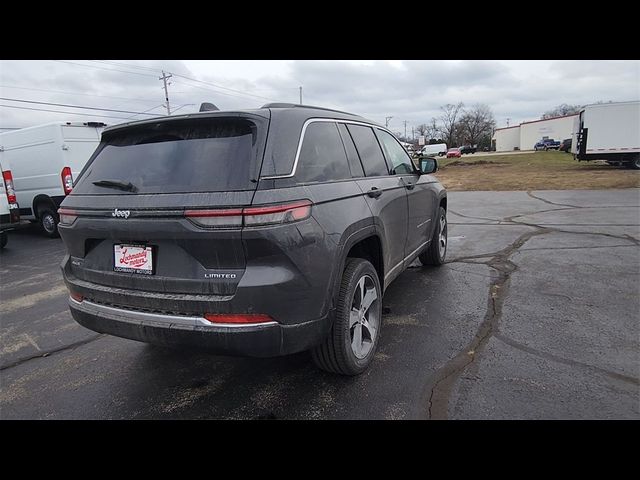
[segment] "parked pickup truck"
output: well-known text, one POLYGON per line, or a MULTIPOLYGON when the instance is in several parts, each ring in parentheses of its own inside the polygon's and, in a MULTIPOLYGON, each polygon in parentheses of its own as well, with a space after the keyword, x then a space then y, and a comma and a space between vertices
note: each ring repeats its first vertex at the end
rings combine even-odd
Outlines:
POLYGON ((534 151, 543 150, 547 151, 545 150, 553 149, 557 150, 559 149, 561 145, 561 141, 556 141, 553 139, 542 139, 534 145, 534 151))
POLYGON ((463 154, 467 154, 469 153, 474 154, 477 150, 477 148, 473 146, 468 145, 464 145, 464 146, 459 147, 460 153, 463 154))

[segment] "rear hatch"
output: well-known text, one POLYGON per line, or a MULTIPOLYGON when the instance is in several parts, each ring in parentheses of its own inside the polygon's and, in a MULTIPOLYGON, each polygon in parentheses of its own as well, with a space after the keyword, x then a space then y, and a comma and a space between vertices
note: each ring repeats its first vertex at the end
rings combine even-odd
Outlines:
POLYGON ((81 173, 71 193, 62 204, 60 231, 70 256, 67 268, 76 278, 101 285, 169 294, 200 294, 233 295, 245 269, 246 261, 242 241, 241 223, 232 213, 251 204, 257 184, 269 122, 268 116, 245 113, 228 114, 204 114, 137 124, 105 131, 100 145, 81 173))

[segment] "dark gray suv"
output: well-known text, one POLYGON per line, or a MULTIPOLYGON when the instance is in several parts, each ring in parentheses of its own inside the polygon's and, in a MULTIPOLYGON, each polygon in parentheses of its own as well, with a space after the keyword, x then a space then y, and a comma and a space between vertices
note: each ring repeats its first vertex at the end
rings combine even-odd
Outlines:
POLYGON ((73 318, 88 329, 149 343, 205 347, 217 353, 269 357, 310 350, 317 365, 329 371, 351 375, 361 373, 371 363, 380 335, 383 293, 389 284, 418 256, 423 264, 440 265, 444 260, 447 246, 446 191, 431 174, 438 168, 435 159, 423 158, 418 167, 388 129, 355 115, 327 109, 285 104, 270 104, 255 110, 205 112, 133 122, 104 129, 102 140, 60 208, 59 230, 67 249, 62 265, 73 318))

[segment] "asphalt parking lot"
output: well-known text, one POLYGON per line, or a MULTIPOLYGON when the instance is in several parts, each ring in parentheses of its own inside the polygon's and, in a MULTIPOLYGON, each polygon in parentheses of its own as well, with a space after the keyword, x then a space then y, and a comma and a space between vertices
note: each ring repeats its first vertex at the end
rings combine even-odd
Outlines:
POLYGON ((92 332, 74 323, 67 309, 67 295, 59 268, 64 249, 61 241, 46 239, 31 228, 11 233, 8 246, 0 255, 0 419, 221 419, 640 419, 640 189, 590 191, 486 192, 449 192, 449 262, 438 270, 413 265, 388 288, 384 301, 383 331, 376 360, 369 371, 358 377, 338 377, 317 370, 306 353, 271 359, 219 357, 208 353, 164 349, 92 332))

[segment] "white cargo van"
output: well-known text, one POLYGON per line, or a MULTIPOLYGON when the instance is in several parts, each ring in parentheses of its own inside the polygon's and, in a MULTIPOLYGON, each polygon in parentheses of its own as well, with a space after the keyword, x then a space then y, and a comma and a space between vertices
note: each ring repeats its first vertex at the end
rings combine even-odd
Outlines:
POLYGON ((0 195, 0 250, 6 246, 8 239, 7 231, 15 228, 20 223, 19 210, 13 185, 12 173, 8 164, 0 162, 0 169, 2 180, 0 195))
POLYGON ((621 102, 586 105, 575 120, 571 151, 578 161, 605 160, 611 164, 624 164, 632 168, 640 169, 640 101, 621 102))
POLYGON ((58 234, 57 228, 58 220, 57 209, 62 201, 72 190, 73 182, 97 147, 105 124, 100 122, 73 123, 69 122, 57 122, 13 131, 0 134, 0 163, 11 163, 17 201, 20 207, 20 214, 23 219, 40 222, 45 234, 55 238, 58 234))
POLYGON ((423 156, 427 156, 438 155, 442 156, 446 155, 447 151, 447 146, 445 143, 439 144, 424 145, 418 153, 423 156))

